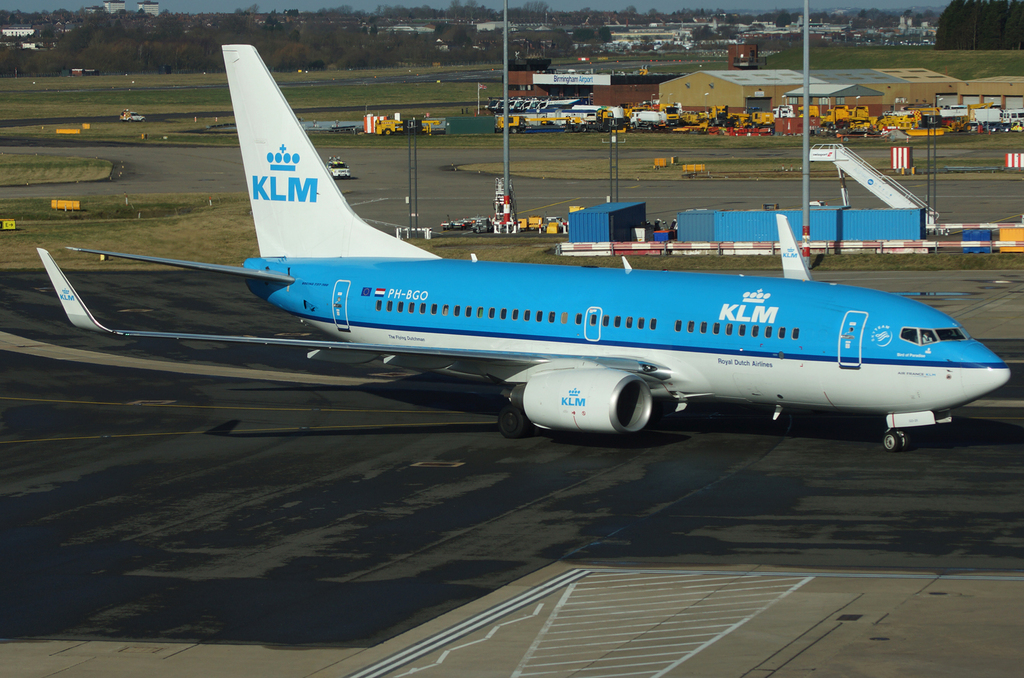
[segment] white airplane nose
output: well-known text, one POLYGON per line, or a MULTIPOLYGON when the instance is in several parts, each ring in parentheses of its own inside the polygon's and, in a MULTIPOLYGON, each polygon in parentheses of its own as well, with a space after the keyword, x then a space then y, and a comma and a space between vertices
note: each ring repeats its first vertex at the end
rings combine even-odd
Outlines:
POLYGON ((1010 377, 1010 370, 1001 359, 980 343, 973 342, 964 346, 964 352, 962 356, 962 383, 965 395, 968 399, 973 400, 992 392, 1007 383, 1010 377))

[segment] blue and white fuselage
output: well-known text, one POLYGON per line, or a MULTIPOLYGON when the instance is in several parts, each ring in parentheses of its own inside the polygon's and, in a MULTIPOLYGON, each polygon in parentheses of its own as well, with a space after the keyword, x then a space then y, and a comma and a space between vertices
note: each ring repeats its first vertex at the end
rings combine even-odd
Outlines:
POLYGON ((297 281, 287 286, 249 280, 252 292, 340 340, 366 344, 481 349, 499 352, 637 359, 668 369, 654 395, 676 399, 699 393, 710 399, 839 411, 884 414, 944 410, 972 401, 1006 382, 1008 367, 948 316, 919 302, 872 290, 816 282, 722 275, 439 260, 338 259, 328 260, 279 258, 247 260, 246 267, 290 273, 297 281))

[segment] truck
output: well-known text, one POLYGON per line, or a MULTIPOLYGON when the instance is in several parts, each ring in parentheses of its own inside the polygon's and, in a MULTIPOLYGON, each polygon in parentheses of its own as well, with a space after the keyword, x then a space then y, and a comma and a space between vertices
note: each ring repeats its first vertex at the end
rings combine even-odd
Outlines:
POLYGON ((338 179, 350 179, 351 175, 350 170, 346 164, 346 163, 336 156, 331 156, 327 162, 327 166, 333 178, 338 179))
POLYGON ((631 112, 630 119, 630 126, 635 129, 648 129, 663 128, 667 126, 668 118, 667 113, 663 111, 659 111, 639 109, 631 112))
POLYGON ((120 115, 120 121, 127 122, 141 122, 145 121, 145 116, 133 111, 128 109, 124 109, 120 115))

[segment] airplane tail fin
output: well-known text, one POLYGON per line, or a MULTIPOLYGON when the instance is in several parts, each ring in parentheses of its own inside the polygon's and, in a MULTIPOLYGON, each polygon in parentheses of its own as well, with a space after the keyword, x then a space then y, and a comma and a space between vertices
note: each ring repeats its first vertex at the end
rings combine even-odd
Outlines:
POLYGON ((798 246, 787 217, 781 214, 776 214, 784 274, 785 278, 804 280, 812 280, 811 275, 798 246))
POLYGON ((255 48, 250 45, 224 45, 223 53, 260 252, 262 257, 368 257, 421 259, 435 256, 410 244, 392 237, 367 224, 351 209, 255 48))

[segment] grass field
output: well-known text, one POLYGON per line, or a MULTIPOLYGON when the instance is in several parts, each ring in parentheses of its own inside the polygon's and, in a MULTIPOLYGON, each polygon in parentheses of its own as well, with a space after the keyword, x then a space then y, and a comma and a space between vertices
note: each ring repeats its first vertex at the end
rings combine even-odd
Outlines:
POLYGON ((0 153, 0 186, 26 185, 56 183, 74 183, 107 179, 112 169, 112 162, 95 158, 14 155, 0 153))
POLYGON ((123 197, 82 197, 82 212, 63 212, 50 209, 50 200, 38 199, 3 200, 0 204, 4 215, 17 220, 18 230, 0 232, 0 270, 37 270, 41 265, 34 248, 39 247, 50 250, 58 262, 72 270, 128 270, 151 269, 157 267, 121 261, 99 262, 97 256, 66 252, 63 247, 74 246, 226 264, 237 264, 246 258, 258 254, 248 199, 244 193, 207 196, 181 195, 154 195, 132 196, 126 206, 123 197))
MULTIPOLYGON (((133 195, 128 206, 118 197, 82 197, 83 211, 65 213, 51 210, 46 199, 4 200, 2 206, 5 216, 17 217, 19 230, 0 233, 0 270, 41 270, 35 247, 48 249, 62 267, 72 270, 160 270, 165 267, 118 259, 102 261, 95 255, 70 252, 63 248, 73 246, 232 265, 259 254, 246 194, 215 194, 210 200, 189 195, 133 195)), ((553 248, 566 237, 531 234, 503 236, 447 236, 412 242, 445 258, 468 259, 472 253, 482 260, 581 266, 622 267, 620 257, 558 257, 553 248)), ((979 270, 1024 269, 1024 256, 1018 254, 964 255, 950 254, 924 255, 863 254, 821 257, 815 261, 817 270, 979 270)), ((780 258, 768 256, 638 256, 629 258, 633 268, 660 270, 740 271, 781 270, 780 258)))

